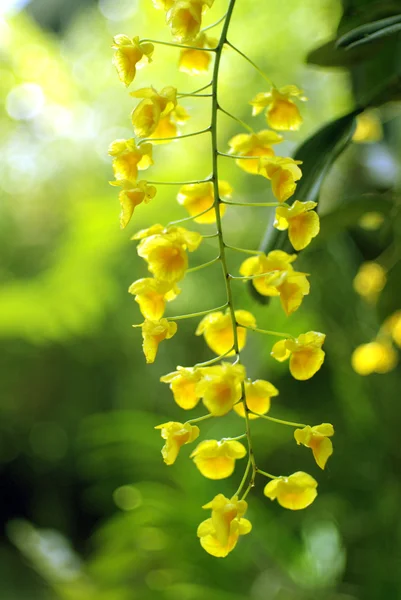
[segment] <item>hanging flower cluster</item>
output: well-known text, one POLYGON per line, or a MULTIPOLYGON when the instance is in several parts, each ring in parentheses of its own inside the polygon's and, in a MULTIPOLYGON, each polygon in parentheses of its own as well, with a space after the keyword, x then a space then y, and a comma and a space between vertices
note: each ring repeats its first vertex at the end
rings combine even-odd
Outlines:
POLYGON ((134 80, 137 69, 152 59, 155 43, 176 46, 180 52, 178 68, 191 76, 206 72, 213 63, 213 76, 209 84, 191 94, 181 94, 171 85, 160 90, 149 87, 133 91, 130 96, 139 100, 131 115, 134 136, 127 140, 116 140, 110 146, 115 181, 110 183, 120 188, 120 227, 126 227, 138 206, 152 201, 160 184, 138 178, 138 173, 152 166, 154 145, 178 138, 178 126, 186 122, 188 114, 177 100, 186 96, 211 98, 212 110, 211 125, 206 129, 189 135, 211 134, 212 174, 203 181, 177 183, 177 201, 190 215, 182 220, 202 225, 215 224, 216 232, 212 236, 218 241, 219 253, 215 260, 189 270, 189 255, 197 250, 203 239, 202 234, 176 224, 155 224, 134 234, 132 239, 138 242, 137 253, 145 262, 150 275, 133 282, 128 291, 134 296, 144 319, 142 323, 134 326, 142 329, 143 349, 148 364, 155 360, 160 342, 171 339, 177 332, 177 322, 165 315, 166 303, 173 302, 180 292, 179 284, 189 271, 220 262, 225 283, 226 303, 219 308, 174 318, 202 317, 195 331, 216 356, 207 362, 178 368, 160 379, 169 386, 176 404, 186 412, 202 404, 207 414, 181 422, 168 422, 157 426, 164 441, 162 456, 168 466, 175 462, 182 446, 193 443, 201 434, 198 424, 209 418, 220 418, 233 411, 245 422, 245 433, 235 438, 202 439, 191 453, 191 458, 202 476, 214 480, 225 479, 233 474, 237 462, 247 457, 244 472, 238 488, 229 499, 220 493, 202 507, 212 514, 198 526, 198 535, 202 547, 212 556, 223 557, 233 550, 241 536, 251 532, 251 524, 244 516, 247 511, 246 497, 255 484, 257 475, 270 479, 264 489, 264 495, 290 510, 306 509, 317 496, 317 481, 310 475, 299 470, 288 476, 275 476, 261 470, 257 464, 252 445, 250 421, 260 418, 295 428, 294 443, 311 449, 317 465, 323 470, 332 452, 333 425, 326 423, 313 426, 281 420, 269 415, 272 400, 280 393, 272 382, 249 378, 240 357, 249 333, 258 332, 282 338, 272 346, 271 356, 279 362, 289 359, 289 371, 296 380, 309 380, 323 365, 325 335, 312 330, 296 337, 258 328, 254 314, 236 306, 232 286, 233 278, 252 282, 257 291, 264 296, 279 297, 284 312, 289 315, 298 310, 310 289, 309 276, 293 267, 298 255, 276 250, 267 253, 229 246, 225 243, 222 220, 228 206, 246 207, 247 203, 231 201, 234 192, 230 184, 219 177, 219 156, 231 158, 246 174, 267 178, 276 201, 259 203, 276 209, 274 227, 281 231, 288 230, 289 240, 296 251, 304 249, 320 231, 315 202, 287 201, 293 197, 302 174, 301 163, 289 157, 276 155, 274 147, 284 140, 281 132, 299 129, 302 120, 297 101, 306 99, 294 84, 278 88, 271 84, 251 101, 254 116, 264 113, 269 128, 256 131, 223 109, 216 100, 222 50, 228 46, 254 65, 245 55, 228 41, 227 35, 236 0, 228 0, 227 13, 214 24, 202 30, 202 16, 212 7, 214 0, 153 0, 154 7, 164 11, 175 43, 119 36, 114 37, 114 63, 120 80, 127 86, 134 80), (248 132, 240 132, 228 142, 228 153, 221 152, 217 147, 218 112, 223 112, 243 126, 248 132), (226 255, 230 250, 252 255, 241 264, 238 275, 234 276, 228 271, 226 255), (222 29, 218 39, 209 38, 206 31, 220 24, 222 29))

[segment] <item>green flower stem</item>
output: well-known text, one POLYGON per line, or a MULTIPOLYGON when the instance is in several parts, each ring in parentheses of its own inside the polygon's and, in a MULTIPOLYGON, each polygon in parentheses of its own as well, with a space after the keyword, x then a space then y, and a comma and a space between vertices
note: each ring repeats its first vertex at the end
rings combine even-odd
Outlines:
POLYGON ((209 413, 207 415, 203 415, 203 416, 186 421, 186 423, 191 424, 200 422, 208 419, 213 417, 213 415, 209 413))
MULTIPOLYGON (((220 213, 218 162, 218 111, 219 107, 218 100, 218 82, 221 58, 224 46, 227 40, 227 34, 236 0, 230 0, 225 20, 222 29, 220 38, 217 46, 213 71, 211 127, 212 163, 214 194, 214 205, 220 252, 220 258, 225 284, 227 301, 232 324, 235 355, 239 358, 240 352, 231 284, 226 257, 226 249, 223 236, 222 221, 220 213)), ((248 476, 250 468, 252 469, 251 480, 252 486, 256 475, 256 467, 254 454, 251 437, 249 416, 246 403, 245 386, 243 381, 241 385, 242 390, 242 394, 241 398, 244 406, 246 426, 246 433, 249 456, 249 464, 244 475, 243 481, 245 482, 248 476)))
POLYGON ((218 232, 217 232, 213 234, 202 235, 202 238, 205 239, 210 239, 218 237, 218 232))
POLYGON ((274 331, 261 329, 249 326, 243 325, 242 326, 252 331, 260 333, 277 337, 282 337, 288 339, 293 339, 293 336, 287 333, 278 332, 274 331))
POLYGON ((226 244, 225 243, 225 247, 228 249, 243 253, 248 254, 255 255, 259 255, 263 253, 261 251, 246 249, 233 246, 226 244))
POLYGON ((260 417, 265 419, 276 423, 285 425, 298 428, 303 428, 307 426, 304 424, 289 421, 276 418, 266 415, 262 415, 251 410, 248 412, 250 412, 256 416, 260 417))
POLYGON ((214 264, 220 260, 220 256, 217 257, 210 261, 197 266, 191 268, 187 270, 187 273, 192 273, 198 271, 202 269, 210 266, 214 264))
POLYGON ((172 221, 168 223, 167 227, 173 225, 189 221, 191 221, 209 212, 213 209, 213 206, 212 206, 197 214, 186 217, 179 220, 172 221))
POLYGON ((201 30, 201 33, 203 33, 217 26, 226 19, 227 13, 225 13, 222 17, 212 24, 205 27, 201 30))
POLYGON ((221 442, 222 441, 237 441, 246 438, 246 433, 240 435, 239 436, 233 437, 222 438, 221 442))
POLYGON ((251 133, 255 133, 253 129, 243 121, 241 119, 230 113, 224 109, 219 105, 218 108, 220 111, 232 119, 237 122, 243 127, 251 133))
POLYGON ((177 95, 177 99, 180 99, 184 97, 203 98, 211 98, 212 96, 212 94, 186 94, 184 95, 177 95))
POLYGON ((149 39, 146 38, 139 41, 141 42, 138 43, 150 43, 168 46, 177 48, 181 49, 185 49, 198 50, 210 52, 215 52, 218 50, 215 48, 204 48, 181 44, 170 42, 163 41, 159 40, 149 39))
POLYGON ((213 82, 211 81, 206 85, 192 92, 188 93, 179 93, 176 95, 182 97, 189 96, 193 96, 211 87, 213 82))
POLYGON ((225 353, 207 361, 200 363, 195 364, 194 366, 198 368, 199 367, 203 367, 214 364, 217 362, 218 362, 228 355, 232 352, 234 348, 232 347, 225 353))
MULTIPOLYGON (((246 482, 251 466, 251 461, 249 457, 247 463, 241 482, 237 490, 234 495, 235 496, 239 497, 240 494, 246 482)), ((246 433, 245 436, 246 438, 246 433)))
POLYGON ((272 479, 276 479, 278 477, 276 476, 275 476, 259 469, 257 469, 257 473, 258 473, 268 478, 272 479))
POLYGON ((150 138, 152 137, 140 139, 137 143, 137 147, 146 142, 154 143, 155 142, 163 142, 174 141, 192 137, 198 136, 211 131, 211 127, 210 126, 204 129, 194 132, 177 136, 161 138, 150 138))
POLYGON ((227 308, 227 303, 223 305, 216 308, 214 308, 194 313, 183 315, 168 317, 166 318, 169 320, 173 321, 180 320, 197 317, 203 316, 209 314, 213 312, 220 311, 226 308, 227 308))
POLYGON ((228 41, 226 41, 227 45, 230 47, 241 56, 250 64, 251 64, 256 71, 273 87, 275 87, 274 84, 270 78, 246 55, 236 47, 228 41))
POLYGON ((248 160, 254 160, 262 157, 260 156, 249 156, 237 155, 229 153, 226 153, 218 151, 218 155, 223 157, 235 159, 248 160))
POLYGON ((208 182, 212 180, 210 176, 206 178, 201 180, 189 181, 178 181, 168 182, 150 181, 145 182, 149 185, 176 185, 180 186, 185 185, 189 185, 200 184, 208 182))
POLYGON ((229 205, 235 206, 256 207, 269 207, 276 208, 282 206, 289 206, 284 203, 273 202, 263 203, 247 203, 237 202, 233 201, 221 200, 222 203, 229 205))
POLYGON ((246 281, 255 279, 260 278, 265 276, 265 277, 272 274, 274 272, 265 272, 260 274, 247 276, 236 276, 230 275, 230 279, 246 281))

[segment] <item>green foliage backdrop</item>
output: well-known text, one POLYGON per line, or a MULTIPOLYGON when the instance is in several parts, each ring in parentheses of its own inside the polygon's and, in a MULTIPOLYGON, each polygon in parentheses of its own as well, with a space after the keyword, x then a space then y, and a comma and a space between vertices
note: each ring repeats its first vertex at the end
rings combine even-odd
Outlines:
MULTIPOLYGON (((400 3, 334 0, 238 1, 231 38, 281 86, 293 81, 307 92, 302 132, 290 134, 284 151, 303 153, 306 168, 300 200, 319 194, 322 234, 299 259, 300 270, 313 273, 313 292, 287 324, 276 303, 261 305, 240 282, 236 284, 242 307, 254 311, 259 325, 297 332, 312 329, 327 332, 325 365, 306 387, 290 378, 286 367, 270 360, 271 340, 252 337, 245 351, 252 377, 269 378, 281 391, 275 402, 284 418, 295 418, 301 410, 305 422, 331 421, 336 427, 335 452, 324 474, 320 473, 319 498, 307 512, 285 512, 256 491, 248 513, 255 529, 224 562, 201 551, 195 529, 204 517, 200 508, 216 491, 184 457, 168 469, 161 463, 159 434, 152 427, 181 415, 159 377, 177 366, 210 358, 204 343, 193 335, 196 324, 186 321, 174 343, 161 350, 156 364, 145 368, 138 332, 131 327, 141 316, 127 288, 146 272, 128 238, 137 230, 162 218, 163 222, 184 216, 170 189, 161 189, 151 205, 137 209, 129 229, 119 231, 117 192, 106 183, 113 177, 106 147, 115 138, 132 136, 128 115, 133 104, 111 67, 111 38, 118 33, 165 38, 163 19, 148 0, 89 3, 35 0, 25 9, 0 16, 0 97, 5 110, 0 112, 0 345, 0 525, 0 597, 9 600, 204 600, 372 600, 401 598, 401 526, 400 370, 362 378, 350 368, 353 348, 374 338, 385 317, 401 307, 400 268, 401 218, 399 208, 400 161, 399 74, 401 67, 399 29, 364 42, 346 50, 362 37, 345 35, 355 27, 400 13, 400 3), (390 247, 391 267, 378 305, 369 304, 355 293, 352 283, 361 262, 374 259, 390 247), (355 114, 366 105, 378 105, 385 137, 374 145, 351 143, 355 114), (360 216, 373 209, 385 215, 383 227, 372 232, 359 227, 360 216), (329 128, 300 145, 331 121, 329 128)), ((308 453, 298 453, 290 432, 257 421, 253 434, 262 465, 273 462, 278 473, 301 468, 316 475, 317 469, 308 453)), ((205 143, 188 139, 160 149, 158 164, 151 173, 154 180, 204 177, 209 172, 205 143)), ((225 107, 247 121, 250 117, 249 99, 264 87, 262 80, 235 54, 227 60, 221 89, 225 107)), ((188 276, 174 307, 174 315, 221 304, 222 282, 217 267, 188 276)), ((259 247, 269 220, 268 209, 228 210, 224 226, 238 246, 259 247)), ((152 64, 138 75, 139 85, 174 83, 181 89, 192 89, 195 81, 177 71, 176 50, 158 47, 152 64)), ((227 161, 222 173, 243 199, 267 198, 265 183, 248 177, 227 161)), ((191 114, 190 130, 206 126, 210 115, 191 99, 184 104, 191 114)), ((212 239, 203 244, 194 261, 199 264, 215 256, 212 239)), ((240 418, 233 414, 224 421, 234 436, 242 433, 240 418)), ((224 434, 218 421, 204 427, 210 437, 224 434)), ((238 129, 228 120, 222 146, 238 129)), ((226 0, 215 0, 222 13, 226 0)))

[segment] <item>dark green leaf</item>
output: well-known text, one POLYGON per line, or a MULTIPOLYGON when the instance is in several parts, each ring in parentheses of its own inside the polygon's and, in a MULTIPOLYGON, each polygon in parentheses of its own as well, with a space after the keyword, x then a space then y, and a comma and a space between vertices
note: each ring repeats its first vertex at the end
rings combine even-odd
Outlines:
POLYGON ((348 50, 336 47, 336 40, 332 40, 315 49, 308 54, 306 60, 307 63, 323 67, 338 67, 347 68, 360 63, 368 59, 376 53, 376 46, 372 45, 366 45, 348 50))
POLYGON ((296 195, 297 199, 302 201, 311 200, 316 201, 318 197, 323 179, 336 159, 344 150, 351 140, 355 127, 355 117, 360 113, 362 109, 358 108, 321 128, 301 145, 294 155, 294 159, 303 161, 302 170, 303 175, 297 187, 296 195))
POLYGON ((390 35, 399 31, 401 27, 401 14, 382 19, 362 25, 353 29, 340 37, 336 42, 336 48, 352 48, 360 44, 364 44, 368 42, 383 36, 390 35))

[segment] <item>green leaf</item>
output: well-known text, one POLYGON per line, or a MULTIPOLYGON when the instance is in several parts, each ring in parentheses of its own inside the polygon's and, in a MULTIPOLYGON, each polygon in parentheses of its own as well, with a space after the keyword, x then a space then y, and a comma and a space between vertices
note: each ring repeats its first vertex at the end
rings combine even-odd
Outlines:
POLYGON ((301 167, 303 175, 297 187, 296 195, 297 199, 303 201, 310 200, 317 201, 323 179, 334 162, 337 158, 345 149, 350 142, 355 128, 355 118, 363 109, 358 108, 324 126, 303 143, 297 150, 294 156, 294 160, 301 160, 303 164, 301 167))
POLYGON ((350 49, 360 45, 368 43, 389 35, 393 35, 401 30, 401 14, 393 16, 358 26, 340 37, 336 42, 336 47, 350 49))
POLYGON ((308 64, 316 65, 322 67, 336 67, 349 68, 366 60, 375 55, 376 51, 376 47, 373 45, 362 45, 364 46, 349 49, 339 48, 336 40, 332 40, 313 50, 307 55, 306 60, 308 64))

